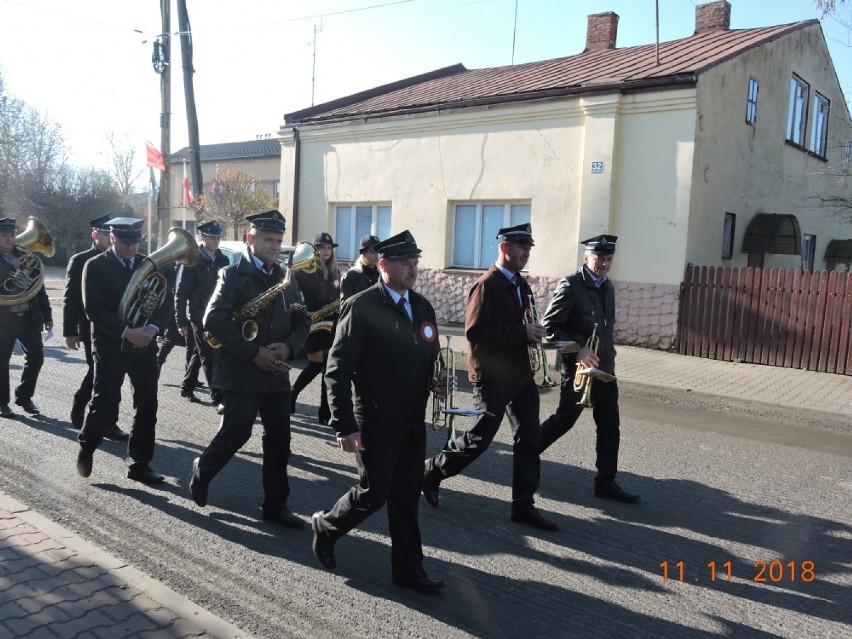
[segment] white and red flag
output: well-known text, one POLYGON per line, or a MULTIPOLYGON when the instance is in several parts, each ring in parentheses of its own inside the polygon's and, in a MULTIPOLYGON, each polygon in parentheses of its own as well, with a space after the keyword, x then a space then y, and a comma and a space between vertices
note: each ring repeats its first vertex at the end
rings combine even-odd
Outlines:
POLYGON ((155 148, 151 142, 147 141, 145 142, 147 154, 147 166, 156 168, 162 171, 166 170, 164 159, 162 154, 155 148))

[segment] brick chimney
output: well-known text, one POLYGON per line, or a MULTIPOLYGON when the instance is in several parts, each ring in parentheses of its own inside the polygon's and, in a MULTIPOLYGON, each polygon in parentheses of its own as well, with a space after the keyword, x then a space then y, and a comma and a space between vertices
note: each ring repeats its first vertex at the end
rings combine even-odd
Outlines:
POLYGON ((725 0, 719 0, 712 2, 701 4, 696 6, 696 16, 695 33, 714 30, 730 30, 731 4, 725 0))
POLYGON ((617 31, 619 16, 613 12, 604 12, 606 13, 592 14, 588 16, 586 51, 591 51, 609 49, 614 49, 616 45, 617 31))

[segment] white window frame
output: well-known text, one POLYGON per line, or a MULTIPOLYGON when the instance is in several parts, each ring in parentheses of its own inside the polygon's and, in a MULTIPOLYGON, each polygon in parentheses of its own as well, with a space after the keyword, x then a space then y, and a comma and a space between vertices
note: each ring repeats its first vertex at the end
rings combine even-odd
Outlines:
POLYGON ((805 147, 808 116, 809 94, 810 89, 809 85, 800 78, 794 74, 791 80, 791 85, 788 113, 787 136, 788 141, 801 147, 805 147))
POLYGON ((758 80, 752 77, 750 77, 748 81, 747 104, 746 116, 745 120, 747 124, 755 124, 757 117, 757 109, 759 86, 758 80))
POLYGON ((818 92, 815 92, 813 103, 813 120, 811 133, 810 146, 809 150, 816 155, 823 158, 826 156, 828 125, 830 109, 830 101, 818 92))
POLYGON ((384 240, 391 236, 392 212, 392 203, 361 203, 338 203, 334 204, 333 226, 333 237, 339 245, 336 251, 336 256, 343 261, 356 261, 359 255, 360 239, 365 233, 360 234, 356 232, 357 213, 359 209, 370 208, 371 220, 369 234, 377 236, 380 240, 384 240), (341 215, 348 216, 349 237, 343 237, 340 233, 341 215))
POLYGON ((803 234, 802 237, 801 262, 801 269, 811 271, 813 270, 815 256, 816 240, 816 235, 810 234, 803 234))
POLYGON ((494 248, 483 253, 482 235, 483 231, 483 211, 485 207, 503 207, 503 214, 500 229, 531 221, 531 201, 511 201, 501 202, 479 201, 477 202, 456 202, 453 206, 453 214, 450 229, 452 240, 450 250, 450 267, 477 270, 485 270, 496 261, 497 255, 496 245, 498 244, 495 231, 494 248), (456 220, 459 207, 475 207, 473 265, 458 262, 457 251, 456 220), (528 215, 524 216, 522 207, 528 208, 528 215), (513 213, 517 214, 513 221, 513 213))

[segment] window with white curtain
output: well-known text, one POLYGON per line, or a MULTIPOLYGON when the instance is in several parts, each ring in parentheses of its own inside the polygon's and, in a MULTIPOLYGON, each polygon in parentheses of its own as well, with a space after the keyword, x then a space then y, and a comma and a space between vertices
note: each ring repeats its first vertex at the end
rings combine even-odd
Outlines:
POLYGON ((346 261, 354 261, 359 256, 360 240, 364 235, 374 235, 383 240, 390 236, 391 222, 391 205, 363 204, 349 204, 335 206, 334 236, 335 242, 339 244, 336 253, 338 259, 346 261))
POLYGON ((454 205, 452 249, 452 267, 486 269, 497 259, 497 247, 499 243, 496 237, 501 228, 514 226, 531 221, 531 205, 527 203, 512 204, 508 203, 466 203, 454 205))

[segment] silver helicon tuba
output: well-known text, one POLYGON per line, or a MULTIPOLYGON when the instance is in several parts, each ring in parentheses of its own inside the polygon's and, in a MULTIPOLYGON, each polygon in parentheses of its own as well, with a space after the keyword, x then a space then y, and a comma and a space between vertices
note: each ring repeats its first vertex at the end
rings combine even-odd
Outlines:
POLYGON ((198 261, 200 252, 193 236, 182 228, 174 227, 169 230, 166 243, 150 255, 143 258, 143 265, 134 271, 119 304, 119 314, 130 328, 139 328, 148 324, 165 300, 169 292, 166 278, 159 272, 159 268, 175 260, 185 266, 192 266, 198 261))

